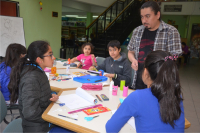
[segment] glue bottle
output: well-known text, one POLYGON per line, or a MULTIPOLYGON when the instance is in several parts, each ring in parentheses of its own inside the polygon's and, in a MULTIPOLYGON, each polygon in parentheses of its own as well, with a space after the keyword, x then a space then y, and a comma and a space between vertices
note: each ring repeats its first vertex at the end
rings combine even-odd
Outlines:
POLYGON ((68 64, 70 64, 70 58, 68 58, 68 64))
POLYGON ((70 58, 68 58, 68 64, 66 66, 66 74, 69 74, 70 64, 70 58))
POLYGON ((110 87, 109 89, 111 92, 114 84, 113 79, 110 83, 110 87))

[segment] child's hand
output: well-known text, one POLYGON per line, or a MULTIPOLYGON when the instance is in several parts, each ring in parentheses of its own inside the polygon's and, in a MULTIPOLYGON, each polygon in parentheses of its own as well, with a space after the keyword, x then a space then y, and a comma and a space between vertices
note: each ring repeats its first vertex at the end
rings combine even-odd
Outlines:
POLYGON ((77 68, 81 68, 81 64, 80 62, 77 66, 77 68))
POLYGON ((105 74, 104 76, 111 78, 114 78, 115 74, 105 74))
POLYGON ((94 54, 91 54, 92 61, 93 60, 94 60, 95 57, 94 54))
POLYGON ((51 99, 49 100, 54 102, 58 100, 59 98, 59 96, 55 94, 52 94, 52 98, 49 98, 51 99))
POLYGON ((92 70, 96 67, 93 66, 92 65, 89 69, 90 70, 92 70))

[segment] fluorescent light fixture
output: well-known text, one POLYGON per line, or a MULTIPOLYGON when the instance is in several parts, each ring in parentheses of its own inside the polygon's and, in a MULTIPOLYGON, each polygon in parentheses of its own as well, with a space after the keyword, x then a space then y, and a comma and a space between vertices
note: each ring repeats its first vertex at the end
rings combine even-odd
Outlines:
POLYGON ((93 18, 97 18, 99 16, 93 16, 93 18))
POLYGON ((75 17, 78 18, 88 18, 86 17, 75 17))
POLYGON ((66 15, 66 17, 78 17, 78 15, 66 15))

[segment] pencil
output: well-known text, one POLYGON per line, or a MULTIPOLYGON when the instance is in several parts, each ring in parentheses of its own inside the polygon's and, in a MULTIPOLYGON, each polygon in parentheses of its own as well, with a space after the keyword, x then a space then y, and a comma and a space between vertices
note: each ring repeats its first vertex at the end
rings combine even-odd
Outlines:
POLYGON ((99 99, 98 100, 102 102, 102 99, 97 95, 95 96, 99 99))
POLYGON ((59 116, 71 119, 75 120, 79 120, 77 119, 76 119, 66 116, 58 114, 58 116, 59 116))

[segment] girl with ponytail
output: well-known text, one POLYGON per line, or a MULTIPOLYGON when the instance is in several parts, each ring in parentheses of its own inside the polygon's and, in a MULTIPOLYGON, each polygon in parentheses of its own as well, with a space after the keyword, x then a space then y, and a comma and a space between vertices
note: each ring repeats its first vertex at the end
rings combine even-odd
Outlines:
POLYGON ((55 58, 53 55, 52 49, 48 43, 44 41, 35 41, 30 44, 27 51, 27 55, 19 61, 11 71, 10 80, 8 87, 10 91, 10 102, 15 103, 18 99, 19 106, 19 110, 22 121, 23 132, 47 132, 50 130, 49 123, 43 120, 41 116, 46 109, 53 100, 54 102, 58 100, 58 96, 54 94, 51 94, 51 91, 48 79, 44 71, 43 71, 45 67, 52 67, 55 58))
POLYGON ((106 124, 106 132, 119 132, 126 122, 133 116, 135 119, 136 131, 139 132, 184 132, 185 121, 182 95, 178 70, 176 64, 174 60, 176 60, 177 56, 171 56, 168 52, 160 51, 152 51, 146 58, 143 71, 142 78, 143 82, 147 85, 148 88, 141 90, 137 90, 131 93, 124 101, 112 117, 106 124))
POLYGON ((11 44, 7 47, 5 57, 3 61, 0 65, 0 83, 1 89, 0 89, 3 95, 6 102, 6 104, 10 104, 10 93, 8 87, 8 86, 10 79, 10 75, 12 68, 14 68, 17 63, 20 59, 20 58, 24 57, 26 53, 26 49, 23 45, 15 43, 11 44))

